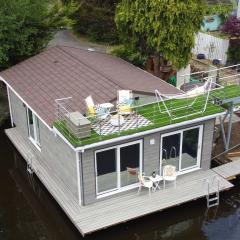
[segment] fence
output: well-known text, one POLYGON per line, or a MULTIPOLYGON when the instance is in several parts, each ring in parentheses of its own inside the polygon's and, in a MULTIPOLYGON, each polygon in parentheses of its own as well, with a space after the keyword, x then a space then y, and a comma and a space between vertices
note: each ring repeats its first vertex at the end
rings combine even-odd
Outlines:
POLYGON ((216 59, 221 59, 221 63, 224 65, 226 64, 227 60, 227 54, 229 46, 229 40, 227 39, 222 39, 218 37, 216 37, 206 33, 199 32, 195 37, 195 46, 192 52, 196 55, 200 53, 205 54, 206 58, 211 60, 216 59))

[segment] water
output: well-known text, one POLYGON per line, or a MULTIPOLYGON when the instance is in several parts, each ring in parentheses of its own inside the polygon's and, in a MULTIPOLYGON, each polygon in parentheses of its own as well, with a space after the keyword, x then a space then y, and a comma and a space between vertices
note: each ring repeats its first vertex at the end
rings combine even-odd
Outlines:
MULTIPOLYGON (((26 166, 24 161, 11 144, 3 132, 3 130, 0 130, 0 232, 0 240, 79 240, 83 239, 81 236, 43 186, 36 178, 30 179, 26 172, 26 166)), ((236 240, 240 240, 240 193, 239 178, 234 182, 237 186, 231 190, 221 194, 221 202, 220 207, 206 211, 206 203, 205 199, 199 200, 149 216, 99 232, 84 238, 88 240, 158 240, 162 239, 169 240, 186 240, 190 239, 199 240, 236 240)), ((9 126, 7 122, 4 127, 9 126)))

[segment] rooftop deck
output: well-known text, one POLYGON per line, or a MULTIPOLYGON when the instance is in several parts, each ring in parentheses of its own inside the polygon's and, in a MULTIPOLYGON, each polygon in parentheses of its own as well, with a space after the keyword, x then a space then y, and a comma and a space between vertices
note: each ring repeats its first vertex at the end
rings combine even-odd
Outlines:
MULTIPOLYGON (((174 99, 166 101, 164 102, 170 111, 172 116, 169 116, 166 110, 163 102, 158 103, 142 104, 140 98, 140 103, 138 103, 132 107, 132 110, 135 114, 124 124, 122 126, 113 128, 109 120, 108 122, 102 121, 98 121, 96 124, 96 120, 89 118, 92 123, 92 127, 91 136, 86 138, 82 139, 77 138, 69 128, 66 123, 63 117, 55 121, 54 126, 74 147, 78 147, 122 136, 130 135, 135 133, 144 132, 144 131, 159 128, 178 123, 184 122, 217 114, 222 113, 226 110, 219 105, 214 104, 209 100, 207 103, 205 111, 202 111, 206 102, 206 95, 203 95, 196 98, 174 99)), ((114 111, 110 113, 113 115, 118 112, 114 111)))
POLYGON ((179 176, 177 180, 177 187, 175 188, 170 185, 168 185, 166 189, 162 189, 153 193, 151 199, 146 191, 142 191, 140 195, 137 195, 137 189, 120 196, 118 196, 91 205, 79 207, 77 201, 67 189, 63 189, 59 176, 52 176, 52 170, 45 163, 44 159, 41 158, 31 144, 22 137, 15 128, 6 130, 6 133, 15 146, 25 159, 27 162, 30 155, 33 156, 32 163, 35 173, 55 199, 79 231, 84 235, 118 224, 131 220, 178 205, 182 204, 186 202, 206 196, 207 192, 207 187, 206 180, 213 184, 210 185, 210 192, 215 192, 217 188, 217 183, 213 181, 218 176, 220 180, 220 191, 226 190, 234 186, 218 174, 212 170, 205 171, 199 170, 183 176, 179 176))

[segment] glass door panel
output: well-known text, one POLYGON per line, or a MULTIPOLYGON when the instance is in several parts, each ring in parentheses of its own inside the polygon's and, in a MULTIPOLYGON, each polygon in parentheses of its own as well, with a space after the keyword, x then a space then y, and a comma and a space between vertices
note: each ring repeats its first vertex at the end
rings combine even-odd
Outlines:
POLYGON ((138 172, 140 169, 140 144, 139 143, 135 144, 126 146, 120 147, 120 187, 122 187, 130 185, 138 182, 138 172))
POLYGON ((162 138, 162 145, 161 154, 162 166, 161 171, 163 171, 164 166, 167 165, 172 165, 176 167, 176 171, 180 170, 179 169, 180 153, 181 150, 180 149, 181 143, 180 145, 181 139, 181 133, 177 133, 172 135, 166 136, 162 138))
POLYGON ((111 149, 99 152, 96 153, 96 159, 97 187, 97 193, 100 193, 112 190, 117 189, 117 162, 116 149, 114 148, 115 149, 111 149))
POLYGON ((199 128, 195 128, 193 129, 187 130, 183 132, 182 154, 181 166, 181 170, 187 169, 193 167, 197 165, 198 155, 199 137, 199 128))

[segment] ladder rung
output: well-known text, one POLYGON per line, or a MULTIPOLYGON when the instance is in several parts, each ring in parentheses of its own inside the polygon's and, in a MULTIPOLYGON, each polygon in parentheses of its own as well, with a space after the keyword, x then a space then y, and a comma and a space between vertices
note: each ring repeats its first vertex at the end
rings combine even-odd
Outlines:
POLYGON ((209 208, 219 205, 218 203, 213 203, 215 204, 209 204, 208 207, 209 208))
POLYGON ((208 199, 208 201, 215 201, 219 199, 218 197, 216 197, 208 199))

